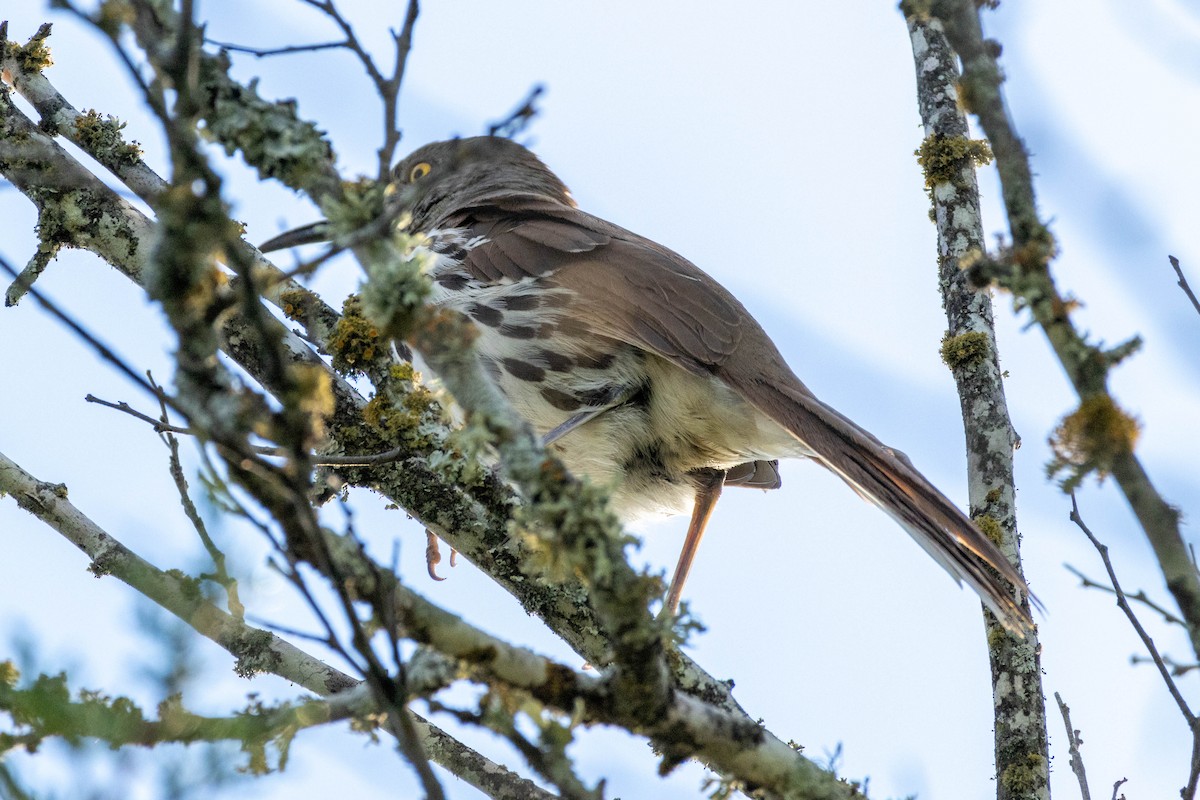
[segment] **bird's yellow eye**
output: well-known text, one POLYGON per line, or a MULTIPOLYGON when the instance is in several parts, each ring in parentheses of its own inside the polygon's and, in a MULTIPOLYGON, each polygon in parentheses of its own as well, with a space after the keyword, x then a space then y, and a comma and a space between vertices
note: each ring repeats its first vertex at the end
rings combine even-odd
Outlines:
POLYGON ((428 175, 431 171, 431 165, 427 162, 421 162, 412 167, 408 177, 409 183, 414 182, 428 175))

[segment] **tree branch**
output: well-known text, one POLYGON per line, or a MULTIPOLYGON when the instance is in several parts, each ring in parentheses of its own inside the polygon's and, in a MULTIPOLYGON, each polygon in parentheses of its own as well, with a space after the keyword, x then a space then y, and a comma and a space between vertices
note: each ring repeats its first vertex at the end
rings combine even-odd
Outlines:
MULTIPOLYGON (((907 22, 916 70, 918 102, 926 136, 918 152, 936 221, 939 283, 949 326, 942 343, 942 358, 953 374, 959 396, 966 443, 970 514, 1018 570, 1022 571, 1016 514, 1013 452, 1018 441, 1007 409, 989 290, 972 287, 958 265, 967 253, 983 249, 984 236, 975 169, 987 148, 970 140, 966 118, 958 106, 958 69, 939 22, 908 16, 907 22)), ((1036 629, 1019 638, 1008 634, 990 611, 983 609, 992 676, 997 793, 999 798, 1049 797, 1049 755, 1038 636, 1036 629)), ((1027 612, 1030 598, 1013 594, 1027 612)))
MULTIPOLYGON (((1014 294, 1023 307, 1027 307, 1043 332, 1082 403, 1077 414, 1105 412, 1114 422, 1130 420, 1110 396, 1107 384, 1108 371, 1137 345, 1135 340, 1107 351, 1088 342, 1073 323, 1070 313, 1075 304, 1060 294, 1048 266, 1057 249, 1053 237, 1039 217, 1028 154, 1014 128, 1001 92, 1002 74, 995 58, 1000 49, 983 37, 977 4, 972 0, 933 0, 927 4, 907 0, 901 5, 911 17, 933 16, 940 20, 950 42, 962 61, 963 73, 959 91, 964 106, 977 117, 995 155, 1012 241, 1011 249, 993 277, 1014 294)), ((1111 448, 1095 463, 1084 464, 1086 469, 1095 468, 1112 473, 1152 546, 1167 585, 1186 620, 1193 651, 1200 657, 1200 577, 1191 562, 1179 528, 1179 513, 1158 493, 1133 449, 1132 436, 1111 442, 1111 448)), ((980 266, 990 266, 986 259, 980 259, 980 266)), ((984 269, 979 277, 989 277, 984 269)))

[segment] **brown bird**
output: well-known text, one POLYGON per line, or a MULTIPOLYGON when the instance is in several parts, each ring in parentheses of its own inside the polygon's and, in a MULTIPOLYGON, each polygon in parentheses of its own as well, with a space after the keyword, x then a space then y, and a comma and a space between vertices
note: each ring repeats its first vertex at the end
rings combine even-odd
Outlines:
MULTIPOLYGON (((820 400, 794 375, 768 336, 741 303, 711 277, 672 250, 578 209, 566 186, 531 151, 505 138, 477 137, 434 143, 419 148, 395 167, 394 180, 413 197, 409 230, 427 233, 435 258, 433 302, 465 312, 479 328, 478 355, 502 392, 572 472, 612 488, 612 507, 623 518, 691 511, 692 517, 665 604, 673 613, 711 511, 724 486, 779 488, 778 458, 808 458, 835 472, 860 495, 891 515, 954 579, 968 583, 1008 628, 1019 633, 1033 623, 1014 595, 1013 587, 1029 596, 1024 580, 992 542, 900 454, 820 400)), ((281 235, 262 245, 264 251, 327 239, 324 222, 281 235)))

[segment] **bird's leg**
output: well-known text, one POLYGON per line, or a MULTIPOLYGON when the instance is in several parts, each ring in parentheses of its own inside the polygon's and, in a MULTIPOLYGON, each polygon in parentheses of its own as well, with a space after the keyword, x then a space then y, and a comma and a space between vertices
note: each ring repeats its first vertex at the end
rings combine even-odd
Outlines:
POLYGON ((684 544, 677 563, 666 600, 665 607, 672 615, 676 613, 682 592, 685 583, 708 521, 724 486, 726 470, 702 469, 690 473, 698 478, 694 507, 684 544))

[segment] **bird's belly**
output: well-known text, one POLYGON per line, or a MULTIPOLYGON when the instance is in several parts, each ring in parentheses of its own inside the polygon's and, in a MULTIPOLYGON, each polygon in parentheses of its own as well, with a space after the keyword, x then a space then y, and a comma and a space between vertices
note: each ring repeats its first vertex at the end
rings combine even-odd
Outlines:
POLYGON ((562 423, 591 409, 609 408, 553 442, 549 448, 575 474, 611 489, 613 510, 624 519, 688 512, 694 500, 698 469, 726 469, 750 461, 808 455, 795 438, 714 377, 693 374, 656 355, 613 340, 567 341, 516 340, 485 329, 477 341, 478 351, 491 376, 518 413, 543 437, 562 423), (555 356, 546 354, 551 345, 559 350, 555 356), (571 368, 553 368, 569 361, 571 368))

